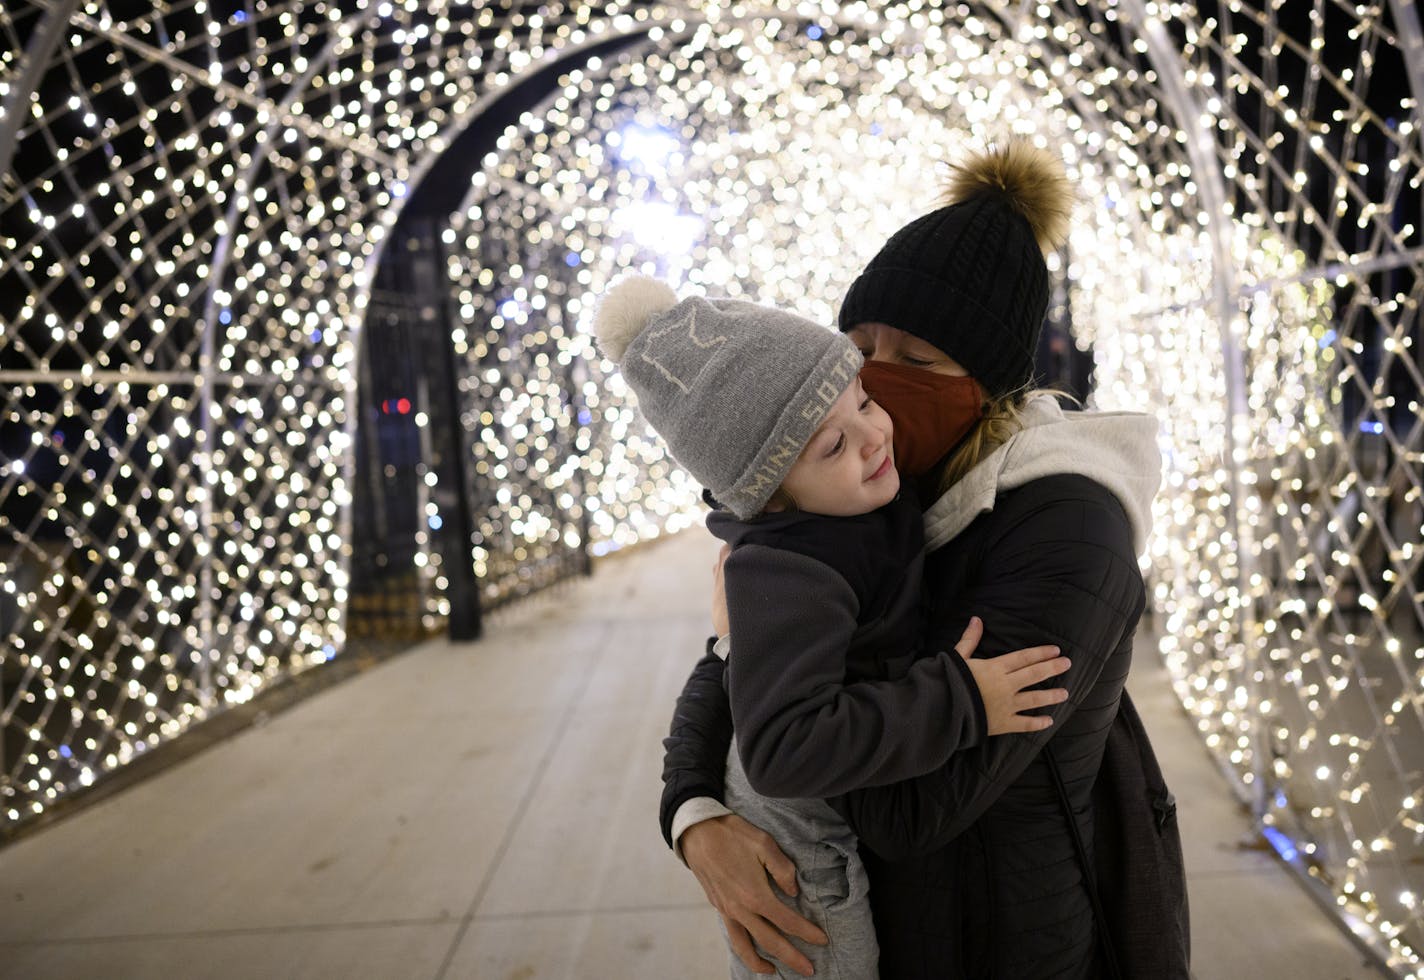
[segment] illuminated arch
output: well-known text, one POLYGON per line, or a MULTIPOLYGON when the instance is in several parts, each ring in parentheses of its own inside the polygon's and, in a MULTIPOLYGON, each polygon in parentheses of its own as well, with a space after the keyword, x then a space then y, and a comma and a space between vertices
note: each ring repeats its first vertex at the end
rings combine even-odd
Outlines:
POLYGON ((1161 416, 1167 477, 1147 565, 1163 652, 1182 700, 1282 851, 1293 850, 1401 972, 1415 972, 1424 923, 1405 871, 1420 848, 1424 727, 1421 573, 1420 137, 1424 50, 1413 2, 1376 7, 1148 2, 651 4, 181 2, 154 9, 99 1, 7 5, 0 13, 0 393, 0 573, 4 660, 0 664, 0 813, 12 824, 279 678, 335 655, 342 648, 356 344, 375 264, 405 202, 456 137, 521 80, 553 62, 567 69, 556 90, 507 131, 491 159, 470 162, 471 185, 448 230, 451 305, 469 365, 466 439, 482 480, 497 481, 499 460, 520 455, 532 491, 492 498, 479 569, 491 583, 518 566, 517 552, 590 533, 602 550, 688 523, 696 488, 662 456, 586 336, 588 296, 621 266, 647 263, 690 288, 753 294, 829 321, 847 279, 889 231, 930 204, 935 162, 961 144, 1021 131, 1060 148, 1084 195, 1069 248, 1054 260, 1078 338, 1096 351, 1098 406, 1154 408, 1161 416), (537 443, 550 424, 578 427, 578 459, 537 443), (545 506, 544 495, 598 511, 577 528, 545 506), (629 47, 594 64, 586 54, 622 37, 629 47))

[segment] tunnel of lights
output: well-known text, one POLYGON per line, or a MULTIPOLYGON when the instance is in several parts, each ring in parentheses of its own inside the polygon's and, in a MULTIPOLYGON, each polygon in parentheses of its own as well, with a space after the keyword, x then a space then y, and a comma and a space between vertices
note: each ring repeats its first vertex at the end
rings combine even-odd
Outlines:
MULTIPOLYGON (((460 190, 438 226, 443 324, 459 368, 457 436, 476 516, 467 560, 486 602, 497 603, 561 553, 603 554, 698 522, 697 486, 661 452, 615 371, 589 343, 590 298, 618 271, 637 267, 698 290, 781 303, 829 323, 849 278, 893 229, 933 204, 934 182, 956 150, 1021 134, 1061 153, 1081 195, 1069 244, 1051 259, 1055 310, 1094 359, 1093 408, 1152 410, 1160 419, 1165 478, 1144 570, 1154 595, 1149 628, 1182 703, 1277 852, 1399 976, 1424 976, 1424 651, 1421 169, 1418 98, 1424 95, 1424 41, 1414 3, 1268 2, 703 3, 329 2, 179 0, 169 4, 53 1, 0 7, 0 786, 0 822, 16 828, 188 729, 347 648, 353 449, 363 430, 357 386, 381 365, 359 363, 374 276, 407 202, 460 138, 532 76, 556 77, 486 151, 463 160, 460 190)), ((423 536, 412 563, 430 584, 430 617, 444 617, 450 560, 423 536)), ((450 496, 431 469, 419 507, 434 529, 450 496)))

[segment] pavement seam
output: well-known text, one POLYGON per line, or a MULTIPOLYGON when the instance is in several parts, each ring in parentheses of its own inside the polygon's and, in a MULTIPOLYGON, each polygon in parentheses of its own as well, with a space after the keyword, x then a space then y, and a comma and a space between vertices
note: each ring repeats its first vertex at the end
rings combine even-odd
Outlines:
POLYGON ((480 885, 466 912, 460 921, 460 925, 433 980, 444 980, 476 914, 476 910, 484 899, 540 787, 556 753, 566 737, 577 708, 587 691, 596 668, 604 656, 610 624, 603 623, 595 642, 590 644, 591 654, 586 660, 585 669, 577 687, 568 700, 554 736, 550 741, 537 765, 522 797, 510 821, 480 885))
POLYGON ((641 914, 661 912, 681 912, 710 910, 711 906, 705 902, 680 902, 680 903, 625 906, 552 909, 514 912, 499 912, 474 915, 473 922, 495 922, 528 919, 547 919, 568 917, 641 914))
POLYGON ((34 939, 0 939, 0 949, 29 947, 98 944, 156 940, 175 940, 217 938, 253 935, 286 934, 309 932, 332 932, 350 930, 453 924, 459 921, 452 915, 406 919, 358 921, 342 923, 324 923, 239 927, 220 929, 201 929, 195 930, 34 939))
MULTIPOLYGON (((159 940, 207 939, 253 935, 286 934, 440 925, 457 923, 462 921, 452 916, 428 916, 401 919, 240 927, 66 937, 15 939, 0 939, 0 949, 28 947, 97 944, 159 940)), ((700 911, 709 908, 705 902, 681 902, 677 903, 630 906, 569 908, 475 914, 471 921, 487 922, 584 916, 644 914, 650 913, 700 911)))

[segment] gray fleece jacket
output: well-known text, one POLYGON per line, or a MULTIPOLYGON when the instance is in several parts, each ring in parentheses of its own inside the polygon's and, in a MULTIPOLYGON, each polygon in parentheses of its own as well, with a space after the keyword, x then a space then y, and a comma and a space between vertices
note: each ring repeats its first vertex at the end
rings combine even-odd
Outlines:
POLYGON ((921 655, 923 620, 920 598, 923 532, 919 505, 908 492, 871 514, 848 518, 799 513, 772 515, 744 522, 718 511, 709 517, 708 529, 734 546, 723 570, 732 636, 737 637, 728 658, 726 680, 737 746, 750 786, 765 797, 820 798, 860 786, 883 785, 931 771, 957 751, 981 742, 987 730, 982 703, 966 663, 953 651, 921 655))

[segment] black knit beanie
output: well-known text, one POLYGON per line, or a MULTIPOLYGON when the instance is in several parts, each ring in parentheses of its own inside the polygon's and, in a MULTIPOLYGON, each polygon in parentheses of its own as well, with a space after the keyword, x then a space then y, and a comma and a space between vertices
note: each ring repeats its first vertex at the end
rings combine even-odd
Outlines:
POLYGON ((839 328, 846 332, 861 323, 878 322, 903 330, 929 343, 959 362, 991 397, 1001 397, 1028 385, 1050 290, 1044 252, 1058 248, 1066 238, 1072 195, 1060 161, 1027 143, 1015 142, 1001 149, 978 154, 955 168, 943 206, 909 223, 894 234, 853 283, 840 310, 839 328))

